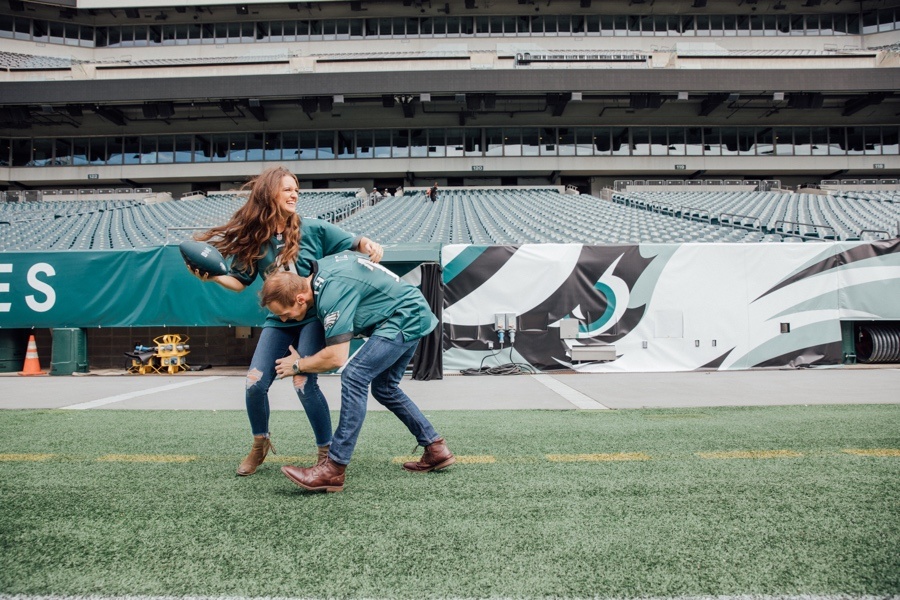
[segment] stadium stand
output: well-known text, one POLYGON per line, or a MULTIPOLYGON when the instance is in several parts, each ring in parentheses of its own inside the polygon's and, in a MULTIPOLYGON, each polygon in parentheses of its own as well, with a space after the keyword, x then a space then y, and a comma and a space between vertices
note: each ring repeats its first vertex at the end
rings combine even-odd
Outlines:
MULTIPOLYGON (((890 246, 900 233, 897 180, 900 176, 900 50, 900 1, 862 0, 853 3, 780 0, 776 8, 731 0, 652 2, 607 0, 397 2, 385 0, 254 3, 246 13, 216 2, 193 3, 191 7, 141 3, 67 0, 65 10, 51 2, 0 1, 0 193, 0 253, 155 250, 160 257, 199 229, 222 223, 245 201, 236 188, 271 164, 284 164, 300 177, 302 215, 323 218, 384 243, 399 254, 418 245, 625 244, 814 243, 826 252, 843 244, 879 240, 890 246), (441 190, 438 202, 426 202, 422 190, 436 182, 441 190), (375 189, 404 191, 380 199, 368 192, 375 189)), ((24 281, 23 264, 16 263, 13 281, 24 281)), ((6 303, 18 310, 19 296, 6 303)))
MULTIPOLYGON (((389 196, 372 205, 352 191, 301 192, 299 205, 301 213, 334 222, 351 231, 363 232, 388 244, 437 244, 515 245, 529 243, 576 243, 599 244, 715 242, 740 243, 815 240, 889 239, 898 235, 900 207, 889 194, 851 192, 848 196, 777 192, 666 192, 612 193, 612 203, 586 194, 573 195, 554 188, 445 188, 438 203, 426 201, 422 190, 408 190, 400 197, 389 196)), ((188 200, 152 203, 133 201, 59 201, 0 203, 0 222, 7 224, 0 245, 0 250, 128 249, 152 247, 180 242, 199 230, 224 222, 247 200, 244 193, 215 193, 188 200)))
POLYGON ((889 195, 869 194, 863 197, 854 192, 850 196, 776 192, 642 192, 629 195, 616 194, 612 197, 617 202, 678 217, 717 224, 758 230, 768 234, 781 234, 812 238, 847 240, 860 240, 863 232, 881 231, 885 238, 898 235, 897 224, 900 219, 900 204, 895 203, 889 195))

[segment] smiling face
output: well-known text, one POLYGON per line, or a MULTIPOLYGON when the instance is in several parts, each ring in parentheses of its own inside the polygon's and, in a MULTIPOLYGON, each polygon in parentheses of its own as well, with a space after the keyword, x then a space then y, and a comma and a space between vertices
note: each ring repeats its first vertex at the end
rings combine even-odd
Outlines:
POLYGON ((307 312, 312 309, 313 300, 311 291, 298 293, 291 304, 286 306, 275 300, 271 301, 266 305, 267 309, 271 312, 283 322, 291 320, 297 321, 301 321, 307 316, 307 312))
POLYGON ((299 189, 296 181, 291 175, 284 175, 281 180, 281 184, 275 198, 276 203, 283 214, 288 216, 296 212, 296 207, 298 199, 298 193, 299 189))

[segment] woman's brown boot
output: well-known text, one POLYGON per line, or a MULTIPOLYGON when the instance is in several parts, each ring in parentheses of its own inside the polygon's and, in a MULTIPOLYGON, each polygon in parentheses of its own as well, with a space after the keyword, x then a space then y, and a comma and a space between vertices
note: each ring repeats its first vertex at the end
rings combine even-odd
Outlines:
POLYGON ((242 476, 249 476, 256 472, 258 466, 263 463, 267 454, 270 449, 273 454, 277 454, 270 438, 264 435, 254 436, 253 444, 250 452, 237 469, 237 475, 242 476))

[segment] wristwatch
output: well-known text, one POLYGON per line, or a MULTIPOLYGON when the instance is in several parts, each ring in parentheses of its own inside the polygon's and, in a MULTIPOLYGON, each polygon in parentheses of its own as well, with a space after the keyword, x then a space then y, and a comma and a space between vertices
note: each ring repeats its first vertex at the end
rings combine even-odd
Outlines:
POLYGON ((300 373, 299 366, 299 360, 301 359, 297 358, 292 365, 292 370, 295 375, 300 373))

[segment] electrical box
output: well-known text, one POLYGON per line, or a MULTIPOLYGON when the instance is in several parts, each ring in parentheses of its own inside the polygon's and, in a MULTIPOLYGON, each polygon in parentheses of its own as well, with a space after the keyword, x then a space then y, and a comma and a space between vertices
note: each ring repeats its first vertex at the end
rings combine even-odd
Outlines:
POLYGON ((614 345, 607 345, 576 346, 571 349, 571 358, 572 362, 583 362, 612 361, 616 359, 616 351, 614 345))
POLYGON ((576 319, 564 319, 560 322, 559 333, 561 339, 575 339, 579 331, 580 321, 576 319))

